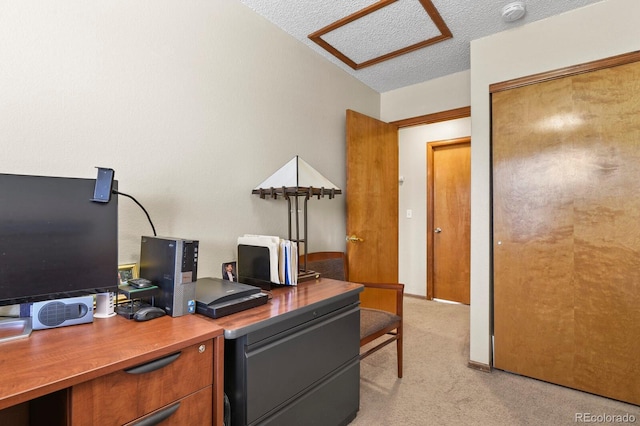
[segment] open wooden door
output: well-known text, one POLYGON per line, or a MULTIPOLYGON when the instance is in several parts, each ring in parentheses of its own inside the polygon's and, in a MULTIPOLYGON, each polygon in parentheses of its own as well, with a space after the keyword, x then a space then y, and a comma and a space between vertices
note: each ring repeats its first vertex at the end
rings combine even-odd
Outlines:
POLYGON ((349 281, 372 282, 398 282, 398 126, 383 122, 351 110, 347 110, 346 122, 347 168, 346 202, 347 206, 347 233, 350 238, 347 243, 349 281))

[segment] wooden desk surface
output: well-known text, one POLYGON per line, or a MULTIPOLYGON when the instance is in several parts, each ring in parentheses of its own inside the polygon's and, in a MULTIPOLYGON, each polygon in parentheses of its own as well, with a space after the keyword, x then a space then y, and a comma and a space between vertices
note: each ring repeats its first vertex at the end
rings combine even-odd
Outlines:
POLYGON ((0 410, 128 367, 144 363, 188 346, 220 336, 224 333, 222 329, 196 315, 187 315, 175 318, 167 316, 144 322, 138 322, 118 316, 104 319, 95 318, 93 323, 33 331, 30 337, 0 344, 0 369, 2 376, 0 383, 0 410))
POLYGON ((272 290, 272 297, 267 304, 214 320, 198 315, 188 315, 175 318, 167 316, 145 322, 138 322, 118 316, 104 319, 95 318, 93 323, 33 331, 29 338, 0 343, 0 368, 3 378, 0 382, 0 410, 125 368, 144 363, 188 346, 224 335, 233 337, 305 309, 313 309, 314 305, 330 302, 347 294, 359 294, 364 287, 360 284, 321 278, 320 280, 304 282, 296 286, 276 288, 272 290))
POLYGON ((305 309, 313 309, 313 304, 324 303, 329 303, 334 299, 341 297, 347 294, 359 294, 365 287, 361 284, 324 278, 318 280, 302 282, 295 286, 278 287, 271 290, 272 297, 266 304, 217 319, 211 321, 224 329, 225 338, 236 338, 251 331, 256 328, 265 326, 272 322, 277 321, 290 314, 297 313, 305 309))

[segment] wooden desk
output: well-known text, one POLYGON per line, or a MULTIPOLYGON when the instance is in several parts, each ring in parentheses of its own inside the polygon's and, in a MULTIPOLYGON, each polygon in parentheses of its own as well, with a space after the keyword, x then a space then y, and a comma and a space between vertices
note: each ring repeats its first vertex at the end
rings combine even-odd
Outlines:
MULTIPOLYGON (((278 365, 284 358, 280 356, 271 357, 269 351, 261 351, 265 356, 256 358, 254 349, 270 345, 278 351, 296 349, 288 355, 291 365, 296 365, 304 371, 323 374, 323 379, 302 374, 304 390, 296 393, 295 399, 308 400, 323 389, 339 397, 348 391, 348 405, 344 410, 357 413, 359 398, 359 361, 356 355, 359 349, 359 315, 358 300, 362 285, 325 279, 274 289, 272 299, 265 305, 215 320, 197 315, 190 315, 174 318, 168 316, 140 323, 117 316, 106 319, 95 319, 93 323, 36 331, 28 338, 0 344, 0 367, 3 378, 0 382, 0 424, 22 425, 31 420, 31 424, 60 425, 91 424, 99 409, 108 403, 99 392, 104 388, 111 391, 111 406, 119 407, 110 412, 119 414, 129 406, 140 405, 135 399, 135 391, 118 390, 112 387, 108 376, 120 383, 123 370, 205 343, 213 349, 212 364, 212 424, 222 425, 223 411, 223 359, 231 360, 224 369, 230 372, 229 391, 238 390, 238 386, 250 386, 247 398, 239 403, 247 405, 256 397, 261 400, 282 385, 267 378, 269 386, 266 390, 263 385, 265 378, 247 373, 252 365, 278 365), (247 362, 238 362, 237 357, 249 354, 247 362), (292 342, 291 346, 283 345, 283 337, 292 342), (327 378, 339 378, 332 382, 327 378)), ((313 407, 302 406, 307 416, 319 412, 340 413, 325 396, 313 399, 313 407)), ((276 410, 269 413, 269 419, 288 424, 281 416, 285 410, 276 410)), ((117 423, 116 415, 107 413, 96 424, 117 423)), ((166 389, 174 383, 165 377, 160 386, 166 389)), ((239 400, 230 394, 236 406, 239 400)), ((287 374, 278 374, 282 380, 287 374)), ((259 372, 268 370, 258 367, 259 372)))
POLYGON ((312 311, 319 304, 325 305, 342 299, 346 296, 354 296, 359 297, 359 293, 363 291, 364 285, 330 279, 322 278, 314 281, 307 281, 295 286, 276 287, 271 292, 272 296, 267 304, 243 311, 214 320, 215 324, 223 328, 225 338, 230 339, 236 338, 251 332, 279 322, 293 316, 312 311))
POLYGON ((363 285, 328 279, 302 282, 297 286, 274 288, 271 299, 267 304, 211 321, 225 330, 225 391, 231 403, 231 424, 236 425, 271 424, 280 426, 285 425, 315 424, 330 425, 347 424, 356 416, 359 406, 359 294, 363 289, 363 285))
MULTIPOLYGON (((174 318, 168 316, 145 322, 137 322, 117 316, 105 319, 95 319, 93 323, 45 330, 34 331, 29 338, 7 342, 0 344, 0 366, 3 378, 0 382, 0 418, 0 424, 19 424, 30 417, 32 424, 87 424, 91 420, 76 421, 95 414, 96 406, 103 404, 108 407, 111 399, 113 404, 128 404, 122 410, 141 403, 135 400, 136 390, 119 378, 123 370, 192 348, 208 354, 212 363, 209 391, 212 396, 210 417, 215 425, 222 425, 223 409, 222 367, 223 357, 223 329, 198 316, 190 315, 174 318), (91 386, 98 383, 107 383, 113 392, 104 399, 92 401, 88 397, 98 389, 91 386), (121 390, 112 386, 109 377, 113 377, 127 389, 121 390), (127 399, 132 392, 135 399, 127 399)), ((114 411, 103 413, 100 424, 116 423, 114 411)), ((137 383, 154 384, 165 389, 173 383, 157 383, 138 378, 137 383)), ((146 409, 156 409, 161 407, 151 407, 148 403, 146 409)), ((157 399, 155 403, 166 403, 157 399)))

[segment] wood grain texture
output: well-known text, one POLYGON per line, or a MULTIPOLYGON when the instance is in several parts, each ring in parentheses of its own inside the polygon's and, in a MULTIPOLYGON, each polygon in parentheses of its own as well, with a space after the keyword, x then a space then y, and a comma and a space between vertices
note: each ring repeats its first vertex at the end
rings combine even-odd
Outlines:
POLYGON ((224 422, 224 342, 224 338, 218 337, 213 340, 213 351, 214 355, 212 395, 213 401, 213 423, 217 426, 223 426, 224 422), (220 362, 216 362, 216 360, 220 360, 220 362))
MULTIPOLYGON (((71 393, 72 423, 80 425, 108 424, 117 425, 126 423, 160 409, 191 394, 208 387, 210 397, 213 380, 213 341, 209 340, 181 349, 179 357, 169 364, 154 371, 141 374, 134 374, 121 370, 74 386, 71 393), (205 348, 203 352, 199 351, 202 345, 205 348)), ((210 399, 208 408, 203 414, 212 411, 210 399)))
POLYGON ((640 60, 640 51, 635 51, 582 64, 575 65, 559 69, 528 76, 498 83, 490 84, 489 89, 490 93, 495 93, 506 90, 510 90, 532 84, 538 84, 542 82, 595 71, 636 62, 640 60))
POLYGON ((318 303, 349 293, 358 294, 362 292, 363 286, 357 283, 341 281, 323 278, 317 280, 300 283, 296 286, 287 286, 271 289, 271 300, 266 304, 217 319, 206 319, 227 330, 238 330, 272 318, 287 314, 298 309, 318 303))
POLYGON ((398 136, 397 127, 353 111, 347 111, 347 180, 346 195, 347 201, 347 235, 356 235, 365 241, 359 242, 347 242, 348 267, 350 280, 358 282, 397 282, 398 278, 398 136))
POLYGON ((469 137, 459 140, 430 144, 427 152, 432 154, 427 160, 431 166, 430 175, 432 179, 430 200, 433 206, 427 211, 432 212, 427 232, 431 235, 433 258, 430 264, 432 284, 432 297, 466 304, 470 304, 470 146, 469 137), (442 230, 438 233, 433 232, 436 227, 442 230))
MULTIPOLYGON (((212 395, 211 387, 208 387, 177 401, 180 405, 174 413, 161 423, 154 422, 149 424, 154 424, 177 426, 203 426, 213 424, 212 419, 209 414, 210 410, 208 408, 212 395)), ((157 414, 157 411, 125 425, 126 426, 135 426, 146 420, 151 421, 151 417, 157 414)), ((103 420, 97 424, 108 426, 103 420)))
POLYGON ((408 118, 391 122, 389 123, 395 125, 399 128, 403 128, 421 125, 430 124, 463 118, 470 117, 471 108, 468 106, 450 110, 408 118))
POLYGON ((13 372, 13 379, 0 381, 0 409, 4 408, 70 387, 86 381, 155 359, 208 339, 221 338, 224 330, 197 316, 188 315, 176 318, 164 317, 145 322, 135 322, 118 316, 106 319, 97 319, 93 323, 36 331, 28 338, 4 343, 0 352, 0 369, 13 372))
POLYGON ((401 315, 402 314, 403 294, 403 285, 398 283, 394 284, 388 284, 385 288, 385 283, 371 283, 366 285, 360 296, 361 307, 366 308, 378 309, 401 315))
POLYGON ((637 194, 640 177, 640 97, 640 61, 497 93, 492 96, 493 120, 494 316, 495 348, 495 367, 636 404, 640 403, 640 365, 636 362, 640 347, 640 226, 640 198, 637 194))

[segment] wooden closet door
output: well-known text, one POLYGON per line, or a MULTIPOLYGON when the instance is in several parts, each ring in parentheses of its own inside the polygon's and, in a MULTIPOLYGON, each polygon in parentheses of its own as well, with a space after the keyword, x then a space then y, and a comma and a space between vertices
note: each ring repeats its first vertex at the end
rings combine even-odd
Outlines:
POLYGON ((640 61, 496 93, 492 97, 494 313, 494 367, 501 369, 640 405, 640 364, 637 360, 640 349, 640 96, 640 61))

